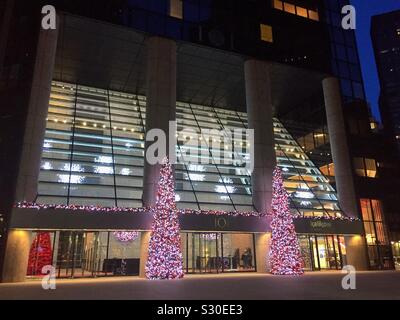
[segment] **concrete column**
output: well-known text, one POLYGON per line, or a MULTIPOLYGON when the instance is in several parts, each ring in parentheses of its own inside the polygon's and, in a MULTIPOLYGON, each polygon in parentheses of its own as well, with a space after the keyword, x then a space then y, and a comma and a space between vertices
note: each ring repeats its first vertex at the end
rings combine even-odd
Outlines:
POLYGON ((345 120, 343 115, 341 93, 338 79, 331 77, 323 80, 323 87, 328 128, 335 171, 336 186, 339 200, 341 207, 347 216, 357 218, 359 217, 358 210, 358 205, 356 196, 354 179, 353 174, 353 163, 351 157, 346 134, 345 120))
MULTIPOLYGON (((167 134, 167 142, 169 142, 169 121, 176 120, 176 78, 177 50, 175 41, 158 37, 152 37, 147 40, 147 73, 146 78, 147 92, 146 133, 153 129, 161 129, 167 134)), ((160 164, 154 165, 149 164, 145 158, 143 200, 144 206, 152 206, 156 203, 157 190, 161 165, 160 164)), ((147 152, 148 148, 153 142, 146 142, 145 151, 147 152)), ((168 146, 165 147, 168 155, 168 146)), ((171 135, 175 136, 175 131, 171 135)), ((173 150, 174 153, 176 148, 172 148, 173 150)))
POLYGON ((258 212, 269 212, 271 208, 273 171, 276 165, 275 143, 274 139, 273 120, 273 111, 271 93, 270 66, 266 62, 254 60, 247 60, 244 65, 245 73, 246 98, 249 128, 254 130, 254 170, 252 174, 253 204, 258 212))
POLYGON ((3 268, 2 282, 5 283, 23 282, 25 279, 27 271, 29 253, 32 240, 32 233, 28 231, 11 230, 8 232, 8 236, 6 250, 3 268))
POLYGON ((140 266, 139 277, 142 278, 146 278, 145 269, 148 257, 148 247, 149 245, 151 232, 146 231, 141 233, 140 253, 140 266))
POLYGON ((365 238, 359 235, 354 236, 346 236, 345 239, 346 251, 347 265, 351 265, 355 267, 357 271, 363 271, 368 270, 368 264, 366 247, 365 238))
POLYGON ((18 176, 16 194, 16 201, 34 201, 37 195, 37 189, 41 157, 45 132, 49 101, 55 61, 58 37, 58 31, 60 28, 60 16, 57 17, 57 30, 41 30, 39 35, 34 72, 28 109, 28 113, 26 121, 24 138, 18 176))
POLYGON ((271 235, 270 233, 263 233, 261 234, 256 234, 255 237, 256 262, 257 272, 258 273, 264 273, 269 272, 270 268, 269 259, 269 251, 271 235))
MULTIPOLYGON (((24 138, 18 173, 15 197, 15 201, 35 201, 37 194, 38 180, 40 169, 40 164, 45 132, 51 86, 55 61, 58 36, 58 30, 60 29, 59 16, 56 30, 40 30, 38 41, 35 64, 27 116, 26 120, 24 138)), ((24 281, 26 275, 29 256, 29 251, 31 243, 31 232, 10 230, 7 239, 6 251, 4 260, 2 282, 15 282, 24 281)))

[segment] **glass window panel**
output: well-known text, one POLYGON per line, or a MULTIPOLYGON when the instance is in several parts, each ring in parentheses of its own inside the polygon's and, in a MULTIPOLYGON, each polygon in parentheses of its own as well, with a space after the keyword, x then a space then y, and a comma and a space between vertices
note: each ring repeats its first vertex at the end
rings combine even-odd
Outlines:
POLYGON ((295 5, 285 2, 284 3, 284 11, 292 14, 296 14, 295 5))
POLYGON ((296 6, 297 15, 303 17, 307 18, 308 16, 307 11, 308 10, 302 7, 296 6))
POLYGON ((283 2, 279 0, 274 0, 273 2, 275 10, 276 9, 283 10, 283 2))

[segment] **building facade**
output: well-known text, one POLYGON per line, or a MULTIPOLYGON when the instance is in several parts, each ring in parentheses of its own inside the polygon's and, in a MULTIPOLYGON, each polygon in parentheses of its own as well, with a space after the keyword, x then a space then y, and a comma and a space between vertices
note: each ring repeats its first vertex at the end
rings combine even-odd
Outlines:
POLYGON ((384 126, 387 131, 390 138, 395 141, 396 146, 399 151, 400 143, 400 99, 399 95, 400 77, 400 22, 399 24, 400 10, 372 17, 371 28, 371 33, 381 89, 380 100, 380 109, 384 126))
MULTIPOLYGON (((154 129, 162 129, 173 143, 168 155, 177 159, 174 167, 176 200, 180 212, 185 273, 268 272, 269 219, 260 214, 269 213, 272 193, 272 172, 277 165, 283 170, 306 270, 340 269, 349 263, 359 269, 394 267, 390 252, 379 256, 389 257, 388 262, 374 265, 372 245, 390 248, 381 199, 364 196, 357 186, 357 162, 352 151, 353 145, 346 110, 356 103, 366 105, 354 33, 342 29, 340 11, 345 1, 154 1, 72 1, 49 1, 57 10, 57 30, 40 29, 42 4, 8 0, 4 9, 0 53, 2 68, 0 98, 8 107, 3 110, 1 132, 10 139, 1 142, 3 166, 8 168, 1 179, 3 224, 2 249, 3 282, 23 281, 28 276, 40 276, 42 265, 53 264, 58 277, 81 277, 143 274, 152 217, 144 208, 155 205, 160 165, 148 162, 145 156, 153 144, 146 135, 154 129), (171 120, 177 127, 170 130, 171 120)), ((378 168, 368 161, 362 151, 363 172, 372 180, 378 168)))
MULTIPOLYGON (((390 142, 390 148, 385 152, 397 162, 389 166, 389 170, 393 172, 398 167, 400 144, 400 96, 399 92, 400 88, 400 25, 399 21, 400 15, 400 11, 396 11, 372 17, 371 26, 371 33, 381 90, 379 103, 384 127, 384 135, 386 140, 390 142), (393 149, 398 152, 393 154, 393 149)), ((394 192, 392 198, 386 201, 388 205, 387 215, 389 220, 388 225, 390 230, 393 249, 397 266, 398 268, 399 252, 399 214, 395 202, 398 193, 394 192)), ((393 187, 399 188, 394 183, 393 187)))

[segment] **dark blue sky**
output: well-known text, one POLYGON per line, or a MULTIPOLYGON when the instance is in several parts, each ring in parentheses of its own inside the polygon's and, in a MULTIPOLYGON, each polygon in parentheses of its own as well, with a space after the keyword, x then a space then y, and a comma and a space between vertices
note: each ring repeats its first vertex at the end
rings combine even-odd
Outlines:
POLYGON ((367 97, 367 99, 370 103, 374 114, 380 120, 378 105, 379 91, 379 82, 376 69, 375 60, 372 47, 370 33, 370 22, 371 16, 391 11, 400 9, 400 0, 351 0, 351 3, 356 7, 357 13, 357 28, 356 33, 362 67, 363 75, 367 97))

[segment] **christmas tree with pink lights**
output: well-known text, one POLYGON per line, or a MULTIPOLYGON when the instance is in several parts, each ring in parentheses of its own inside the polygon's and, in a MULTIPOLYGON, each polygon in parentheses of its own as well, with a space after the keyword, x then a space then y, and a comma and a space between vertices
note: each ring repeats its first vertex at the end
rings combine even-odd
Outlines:
POLYGON ((146 277, 153 280, 160 279, 177 279, 183 277, 183 258, 181 250, 181 245, 180 228, 175 200, 174 181, 172 167, 168 160, 169 159, 165 159, 161 169, 157 200, 155 207, 153 208, 154 214, 154 218, 149 245, 148 259, 146 265, 146 277))
POLYGON ((303 268, 303 264, 300 247, 296 233, 292 215, 290 211, 289 200, 289 195, 285 188, 281 169, 276 168, 273 175, 273 187, 272 210, 272 219, 271 223, 272 235, 269 256, 271 268, 271 273, 275 275, 301 275, 304 273, 303 268))

